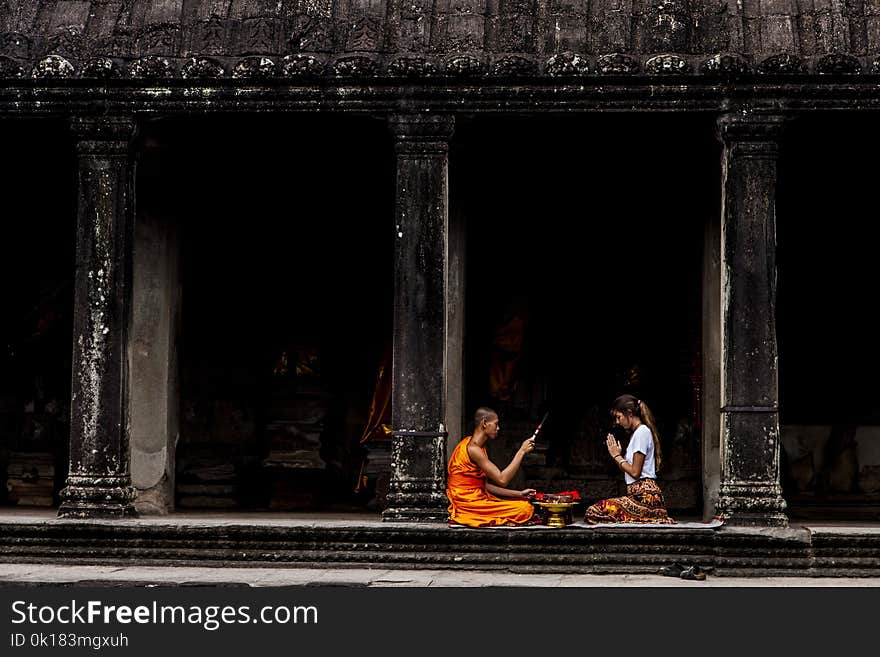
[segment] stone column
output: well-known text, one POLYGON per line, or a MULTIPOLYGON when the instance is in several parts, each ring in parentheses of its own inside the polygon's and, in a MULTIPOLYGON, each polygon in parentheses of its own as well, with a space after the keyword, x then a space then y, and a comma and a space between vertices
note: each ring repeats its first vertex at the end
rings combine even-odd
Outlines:
MULTIPOLYGON (((450 203, 447 253, 446 304, 446 347, 444 371, 445 379, 446 428, 450 435, 447 441, 445 458, 447 462, 458 441, 469 428, 466 418, 464 390, 464 355, 466 272, 466 220, 461 207, 457 207, 455 200, 459 177, 452 175, 449 190, 450 203)), ((462 170, 454 164, 469 156, 459 141, 456 150, 449 155, 454 174, 462 170)))
POLYGON ((721 392, 721 277, 720 273, 721 257, 721 216, 715 213, 706 220, 704 238, 702 292, 702 408, 702 461, 703 517, 708 520, 716 514, 721 482, 720 442, 721 430, 720 424, 721 392))
POLYGON ((445 450, 447 434, 446 360, 448 348, 447 314, 450 301, 448 279, 448 145, 454 129, 454 118, 445 116, 399 115, 390 118, 397 154, 397 190, 395 214, 395 260, 392 417, 393 435, 390 490, 383 519, 397 521, 444 521, 447 517, 448 500, 445 495, 445 450))
POLYGON ((778 400, 778 371, 776 333, 775 194, 777 178, 778 144, 784 117, 747 112, 722 115, 718 122, 719 135, 723 145, 722 176, 721 289, 721 481, 718 511, 731 524, 758 526, 787 526, 787 520, 780 482, 780 436, 778 400))
POLYGON ((85 518, 135 515, 129 467, 126 386, 127 367, 126 356, 130 256, 131 205, 132 201, 130 147, 135 125, 132 117, 75 117, 72 122, 78 160, 78 196, 70 452, 70 465, 66 488, 61 493, 59 516, 85 518))
POLYGON ((179 172, 172 168, 170 146, 162 140, 158 127, 154 124, 139 142, 136 170, 137 206, 133 245, 132 314, 129 345, 129 385, 131 476, 137 495, 135 506, 138 514, 164 514, 174 509, 175 451, 179 433, 179 393, 177 351, 180 313, 180 244, 173 188, 179 172))

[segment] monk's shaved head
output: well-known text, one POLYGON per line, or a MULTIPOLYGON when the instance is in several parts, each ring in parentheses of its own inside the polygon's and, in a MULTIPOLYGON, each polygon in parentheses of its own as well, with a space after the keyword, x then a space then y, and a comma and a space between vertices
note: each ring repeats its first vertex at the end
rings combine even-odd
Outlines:
POLYGON ((480 426, 483 420, 491 420, 498 417, 496 412, 492 409, 488 407, 481 407, 476 410, 475 415, 475 426, 480 426))

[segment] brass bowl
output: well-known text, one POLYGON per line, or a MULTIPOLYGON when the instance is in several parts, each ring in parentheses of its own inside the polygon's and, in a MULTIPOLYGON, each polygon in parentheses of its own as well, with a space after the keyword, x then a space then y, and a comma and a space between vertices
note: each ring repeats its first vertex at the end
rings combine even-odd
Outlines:
POLYGON ((548 511, 547 525, 551 527, 563 527, 572 522, 571 517, 571 509, 579 502, 555 502, 533 501, 534 505, 544 508, 548 511))

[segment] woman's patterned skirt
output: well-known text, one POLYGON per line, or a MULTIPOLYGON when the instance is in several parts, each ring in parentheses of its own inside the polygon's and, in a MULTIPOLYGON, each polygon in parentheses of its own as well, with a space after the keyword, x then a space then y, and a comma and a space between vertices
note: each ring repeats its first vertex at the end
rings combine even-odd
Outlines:
POLYGON ((585 521, 592 524, 603 523, 657 523, 668 524, 676 522, 667 515, 664 495, 654 479, 641 479, 627 486, 627 496, 601 500, 587 508, 585 515, 585 521))

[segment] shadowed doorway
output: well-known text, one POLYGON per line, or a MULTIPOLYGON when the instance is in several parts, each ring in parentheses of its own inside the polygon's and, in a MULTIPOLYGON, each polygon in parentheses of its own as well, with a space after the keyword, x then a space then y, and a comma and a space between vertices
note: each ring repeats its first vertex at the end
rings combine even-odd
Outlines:
POLYGON ((467 415, 482 404, 498 408, 506 438, 492 447, 504 463, 547 410, 550 414, 539 447, 520 471, 518 485, 547 490, 580 489, 588 500, 619 494, 623 483, 603 444, 609 425, 608 408, 616 395, 629 391, 645 399, 657 415, 664 457, 663 485, 671 511, 698 514, 701 508, 701 334, 704 224, 718 213, 719 150, 710 117, 687 115, 607 115, 520 119, 479 118, 458 128, 453 164, 453 206, 467 225, 467 415))

